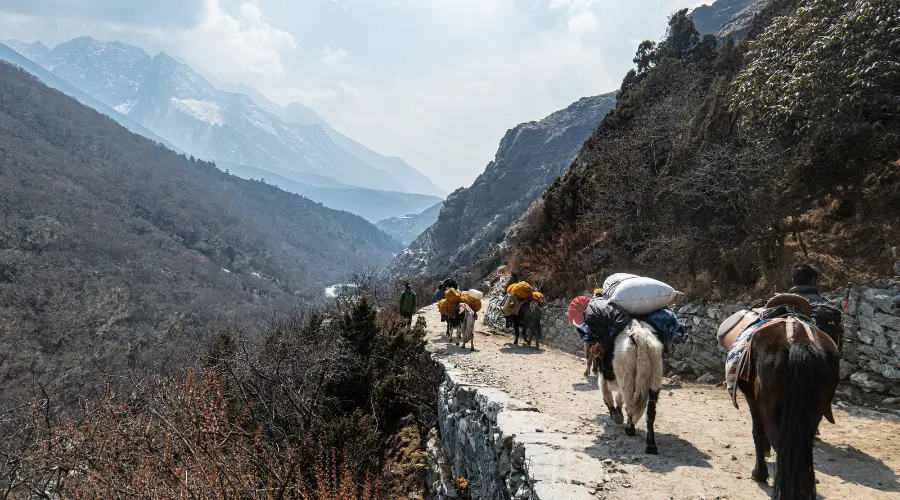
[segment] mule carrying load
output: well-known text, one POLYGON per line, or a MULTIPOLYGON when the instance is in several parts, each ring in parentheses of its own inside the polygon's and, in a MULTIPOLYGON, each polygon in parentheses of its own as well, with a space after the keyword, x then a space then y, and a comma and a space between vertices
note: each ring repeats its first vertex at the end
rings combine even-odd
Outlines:
POLYGON ((540 337, 542 332, 540 323, 542 315, 540 307, 544 301, 543 294, 534 290, 534 286, 524 281, 511 284, 507 288, 507 294, 503 307, 503 311, 507 327, 513 327, 515 336, 513 344, 518 345, 519 336, 521 331, 527 345, 531 344, 532 336, 535 341, 535 346, 539 348, 540 337))
POLYGON ((447 323, 447 328, 446 333, 450 337, 452 329, 460 326, 460 318, 459 316, 460 304, 466 304, 473 311, 474 319, 477 319, 477 314, 482 308, 482 303, 483 293, 474 289, 462 292, 454 288, 450 288, 442 292, 443 298, 438 301, 438 308, 441 317, 441 321, 447 323))
POLYGON ((625 273, 618 273, 610 276, 604 281, 602 292, 597 294, 585 304, 584 297, 577 297, 570 305, 570 318, 582 341, 587 345, 599 344, 599 348, 594 349, 601 360, 604 379, 615 380, 612 364, 616 336, 628 326, 633 318, 641 321, 649 325, 668 351, 670 344, 678 341, 684 334, 684 328, 679 324, 676 315, 667 307, 679 293, 674 288, 658 280, 625 273), (574 320, 583 317, 583 323, 578 323, 574 320))

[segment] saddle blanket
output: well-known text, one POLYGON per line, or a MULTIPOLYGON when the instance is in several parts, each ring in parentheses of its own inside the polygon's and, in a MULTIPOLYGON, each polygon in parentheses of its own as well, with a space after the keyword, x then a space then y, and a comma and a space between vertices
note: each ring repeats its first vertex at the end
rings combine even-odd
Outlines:
POLYGON ((726 359, 726 386, 732 398, 733 403, 737 408, 737 403, 736 384, 738 379, 749 382, 749 363, 745 361, 749 360, 749 346, 751 345, 754 334, 764 327, 771 324, 784 323, 791 321, 804 323, 815 329, 814 325, 806 321, 793 317, 779 317, 762 320, 748 327, 745 331, 741 333, 728 352, 726 359))

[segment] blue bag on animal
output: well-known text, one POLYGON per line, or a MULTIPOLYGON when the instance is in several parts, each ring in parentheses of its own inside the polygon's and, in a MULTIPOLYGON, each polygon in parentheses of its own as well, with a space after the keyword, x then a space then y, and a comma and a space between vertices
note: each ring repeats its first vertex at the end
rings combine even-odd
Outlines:
POLYGON ((667 308, 662 308, 648 315, 647 320, 663 339, 665 341, 677 342, 684 334, 684 327, 680 325, 674 312, 667 308))

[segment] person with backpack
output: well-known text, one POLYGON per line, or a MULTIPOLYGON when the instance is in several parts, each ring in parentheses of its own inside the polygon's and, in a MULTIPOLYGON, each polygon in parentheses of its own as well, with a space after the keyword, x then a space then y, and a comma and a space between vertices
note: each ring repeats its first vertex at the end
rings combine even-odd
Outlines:
POLYGON ((400 314, 406 321, 408 326, 412 326, 412 318, 416 310, 416 294, 412 290, 411 284, 408 281, 405 285, 405 290, 401 293, 399 303, 399 310, 400 314))
POLYGON ((819 273, 814 267, 806 263, 798 263, 792 267, 791 279, 794 286, 788 292, 806 298, 812 307, 812 319, 818 328, 829 336, 834 341, 840 353, 842 351, 843 328, 842 313, 840 309, 829 304, 828 300, 822 296, 818 285, 819 273))
POLYGON ((612 381, 616 379, 612 364, 616 336, 626 328, 631 320, 630 315, 618 305, 607 300, 601 291, 595 290, 595 295, 588 304, 584 312, 584 324, 587 328, 582 327, 579 330, 589 336, 588 342, 592 344, 600 344, 604 350, 601 360, 601 371, 605 380, 612 381))

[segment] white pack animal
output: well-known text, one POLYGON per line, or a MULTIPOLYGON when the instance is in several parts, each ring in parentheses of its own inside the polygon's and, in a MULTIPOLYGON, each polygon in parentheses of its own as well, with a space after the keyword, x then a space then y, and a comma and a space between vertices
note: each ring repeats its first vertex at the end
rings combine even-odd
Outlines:
POLYGON ((474 339, 475 317, 475 312, 467 304, 460 302, 457 307, 457 315, 459 323, 453 327, 457 334, 456 340, 453 342, 457 345, 461 344, 464 349, 467 343, 470 343, 471 349, 474 352, 474 339))
MULTIPOLYGON (((648 324, 633 319, 629 325, 615 338, 615 352, 612 364, 616 380, 612 381, 602 380, 601 386, 604 402, 608 408, 613 421, 619 424, 626 423, 625 431, 628 436, 636 435, 635 424, 647 411, 647 435, 645 452, 649 454, 658 454, 653 427, 656 415, 656 406, 662 385, 663 367, 663 345, 648 324), (623 416, 623 402, 627 421, 623 416), (613 390, 617 391, 614 402, 613 390)), ((592 347, 595 356, 602 358, 602 346, 598 343, 592 347)))

